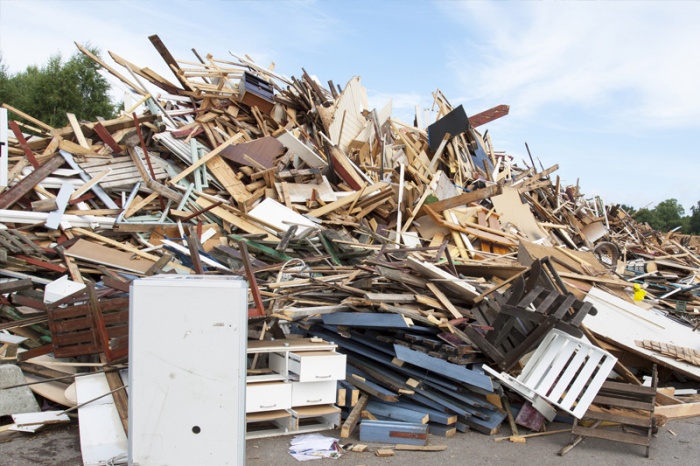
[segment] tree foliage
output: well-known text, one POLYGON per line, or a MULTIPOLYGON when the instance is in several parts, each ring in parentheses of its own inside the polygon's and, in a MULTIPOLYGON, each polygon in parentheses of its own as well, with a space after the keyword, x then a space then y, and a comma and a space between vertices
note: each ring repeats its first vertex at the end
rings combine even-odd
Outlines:
POLYGON ((633 207, 631 211, 626 209, 634 218, 638 222, 643 223, 647 223, 656 230, 661 231, 669 231, 680 227, 679 232, 689 234, 700 234, 700 201, 698 201, 698 205, 691 207, 691 215, 685 216, 685 210, 676 199, 668 199, 659 203, 653 208, 641 208, 635 211, 633 207))
MULTIPOLYGON (((80 52, 75 52, 65 63, 60 54, 52 55, 42 67, 31 65, 21 72, 10 75, 0 56, 0 100, 54 127, 62 127, 68 123, 66 113, 74 113, 78 119, 93 121, 99 116, 109 119, 116 115, 116 107, 109 95, 110 86, 107 80, 98 73, 98 65, 80 52)), ((93 46, 91 53, 100 54, 93 46)))

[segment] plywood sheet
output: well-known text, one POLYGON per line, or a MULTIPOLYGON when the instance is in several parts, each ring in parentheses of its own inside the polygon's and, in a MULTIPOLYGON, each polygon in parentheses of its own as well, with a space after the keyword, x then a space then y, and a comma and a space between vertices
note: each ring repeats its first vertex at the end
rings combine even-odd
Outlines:
POLYGON ((66 255, 90 262, 114 267, 129 271, 140 273, 146 273, 155 262, 142 258, 140 258, 131 253, 119 251, 113 248, 101 245, 84 239, 80 239, 66 250, 66 255))
MULTIPOLYGON (((337 197, 326 177, 324 175, 321 183, 287 183, 287 189, 290 197, 289 201, 293 203, 304 203, 312 198, 313 191, 316 191, 318 197, 325 203, 333 202, 337 200, 337 197)), ((282 188, 281 183, 274 183, 278 192, 282 192, 282 188)))
POLYGON ((700 351, 700 334, 694 332, 689 328, 651 310, 646 310, 599 289, 593 288, 589 292, 584 301, 592 303, 599 312, 594 316, 589 313, 582 323, 596 335, 647 359, 675 370, 700 381, 700 367, 695 366, 638 346, 635 341, 640 340, 659 341, 700 351))
POLYGON ((285 149, 284 145, 277 139, 273 137, 267 136, 248 143, 243 143, 227 147, 221 151, 220 155, 225 158, 240 164, 256 168, 263 167, 266 169, 272 168, 276 159, 284 153, 285 149))
POLYGON ((501 214, 500 219, 501 224, 511 223, 517 227, 520 232, 532 241, 537 241, 548 237, 547 233, 543 231, 537 222, 528 205, 523 204, 517 189, 510 187, 504 187, 502 194, 490 198, 497 212, 501 214))

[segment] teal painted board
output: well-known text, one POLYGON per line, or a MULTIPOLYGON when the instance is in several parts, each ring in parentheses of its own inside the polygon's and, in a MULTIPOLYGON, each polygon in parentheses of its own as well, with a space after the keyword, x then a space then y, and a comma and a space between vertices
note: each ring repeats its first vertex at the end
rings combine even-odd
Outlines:
POLYGON ((385 421, 363 420, 360 425, 360 442, 367 442, 387 443, 415 445, 423 446, 427 444, 428 432, 428 426, 423 424, 391 421, 385 421))
POLYGON ((494 391, 491 378, 482 372, 471 370, 466 368, 432 356, 395 344, 394 347, 397 357, 401 360, 436 373, 448 378, 462 382, 475 387, 481 388, 490 392, 494 391))

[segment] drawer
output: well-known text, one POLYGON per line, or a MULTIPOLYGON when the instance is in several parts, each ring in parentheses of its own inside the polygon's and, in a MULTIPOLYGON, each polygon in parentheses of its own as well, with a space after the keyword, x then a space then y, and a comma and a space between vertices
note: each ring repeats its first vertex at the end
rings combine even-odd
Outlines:
MULTIPOLYGON (((346 355, 331 351, 306 351, 304 352, 289 352, 288 363, 289 372, 295 375, 298 380, 302 382, 306 382, 330 380, 341 380, 345 378, 346 355)), ((284 373, 284 366, 285 362, 284 353, 274 353, 270 355, 270 367, 277 372, 284 373)))
POLYGON ((331 381, 313 382, 292 382, 292 406, 304 406, 322 404, 335 404, 337 397, 337 380, 329 380, 331 381))
POLYGON ((288 382, 270 382, 268 383, 249 383, 246 387, 246 412, 249 413, 274 410, 288 409, 291 407, 292 389, 292 384, 288 382))

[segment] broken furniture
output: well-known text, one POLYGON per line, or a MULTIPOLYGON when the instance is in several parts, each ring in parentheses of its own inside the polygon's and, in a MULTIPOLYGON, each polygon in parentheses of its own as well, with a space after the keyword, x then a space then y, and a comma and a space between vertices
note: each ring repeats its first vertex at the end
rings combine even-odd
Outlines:
POLYGON ((247 312, 247 286, 245 281, 233 276, 158 275, 132 281, 131 285, 129 369, 129 463, 187 465, 204 463, 214 465, 245 464, 245 373, 248 317, 247 312))
MULTIPOLYGON (((644 446, 646 458, 650 457, 650 448, 652 435, 654 428, 654 409, 658 380, 656 364, 653 368, 651 386, 643 386, 607 381, 602 386, 598 394, 594 399, 595 407, 587 410, 581 420, 575 419, 572 431, 572 446, 576 443, 576 437, 591 437, 605 439, 618 442, 644 446), (604 427, 599 424, 604 422, 615 423, 613 427, 604 427), (592 425, 588 426, 584 425, 582 421, 594 421, 592 425)), ((565 447, 562 454, 569 450, 565 447)))
POLYGON ((504 384, 532 402, 533 406, 549 420, 553 420, 556 413, 548 402, 580 419, 583 416, 612 369, 617 359, 609 353, 554 328, 548 334, 528 361, 519 376, 515 378, 505 372, 500 373, 485 365, 485 370, 504 384))
POLYGON ((588 314, 595 315, 597 311, 591 303, 578 301, 566 288, 552 266, 548 258, 533 261, 529 271, 516 279, 505 295, 494 294, 480 308, 472 310, 482 325, 491 329, 483 337, 478 329, 471 326, 465 327, 465 333, 501 370, 508 371, 516 365, 523 355, 532 350, 541 342, 550 330, 556 328, 579 338, 584 334, 577 328, 588 314))
POLYGON ((289 338, 289 339, 249 341, 248 354, 259 357, 254 360, 267 360, 267 366, 262 368, 252 368, 247 378, 246 391, 246 413, 247 425, 246 438, 250 439, 270 436, 310 432, 335 428, 340 425, 340 409, 335 404, 337 400, 337 381, 345 378, 346 355, 336 352, 337 345, 318 339, 289 338))

